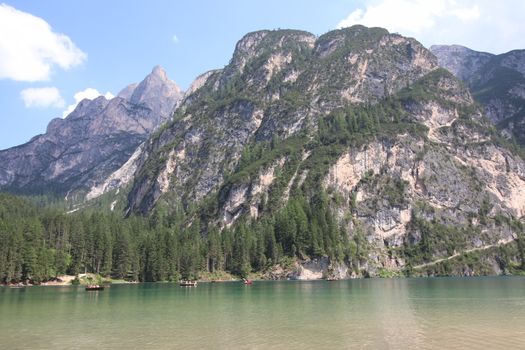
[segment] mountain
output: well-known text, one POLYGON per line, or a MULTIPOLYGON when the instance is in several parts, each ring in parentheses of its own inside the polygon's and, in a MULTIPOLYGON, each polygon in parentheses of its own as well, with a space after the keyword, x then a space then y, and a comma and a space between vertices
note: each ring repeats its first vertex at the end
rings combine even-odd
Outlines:
POLYGON ((439 65, 447 69, 464 82, 468 82, 487 62, 496 55, 489 53, 475 51, 460 45, 432 45, 429 50, 438 58, 439 65))
POLYGON ((170 80, 162 67, 156 66, 149 75, 134 88, 133 92, 129 98, 129 102, 135 105, 146 106, 152 110, 152 116, 157 117, 154 121, 156 125, 162 124, 173 113, 175 104, 183 96, 183 92, 176 83, 170 80))
POLYGON ((525 50, 515 50, 499 55, 495 55, 474 51, 464 47, 453 45, 451 46, 431 46, 431 50, 438 58, 440 65, 449 70, 466 83, 476 100, 483 105, 486 115, 497 124, 498 128, 502 130, 504 134, 512 135, 521 145, 525 145, 525 50))
POLYGON ((416 41, 389 34, 380 28, 369 30, 362 27, 356 27, 351 30, 331 32, 318 38, 309 33, 298 31, 262 31, 248 34, 237 44, 231 63, 224 69, 211 73, 201 87, 182 102, 173 122, 165 127, 151 139, 145 153, 151 156, 143 161, 131 198, 132 210, 148 211, 162 193, 172 189, 178 192, 183 203, 200 200, 223 182, 225 173, 233 171, 244 149, 253 142, 262 144, 275 138, 283 140, 315 126, 321 116, 349 104, 371 102, 398 90, 438 66, 435 58, 416 41))
POLYGON ((176 84, 167 78, 165 71, 160 67, 156 67, 140 84, 131 85, 122 91, 119 96, 109 100, 102 96, 92 100, 86 99, 80 102, 73 112, 63 119, 57 118, 50 122, 45 133, 34 137, 28 143, 5 150, 0 151, 0 190, 23 194, 47 194, 65 196, 69 199, 76 196, 82 198, 88 190, 106 178, 126 162, 141 143, 145 141, 151 132, 170 117, 177 102, 182 96, 182 92, 176 84))
MULTIPOLYGON (((41 210, 20 199, 0 194, 0 281, 47 280, 51 271, 75 274, 86 271, 134 280, 151 281, 240 276, 256 273, 263 278, 317 279, 326 277, 413 276, 523 274, 525 270, 525 169, 524 150, 505 139, 486 116, 485 108, 476 103, 467 85, 438 63, 443 62, 417 41, 377 28, 354 26, 317 36, 300 30, 265 30, 248 33, 237 43, 228 66, 201 74, 179 101, 173 115, 149 135, 135 121, 144 119, 164 89, 155 83, 162 75, 155 69, 147 83, 128 86, 113 100, 84 101, 70 117, 51 123, 47 133, 29 142, 34 147, 20 150, 17 158, 31 161, 2 165, 21 174, 13 184, 58 184, 64 188, 80 188, 87 198, 102 197, 85 205, 91 208, 59 215, 51 209, 41 210), (39 179, 34 172, 43 163, 59 175, 39 179), (93 176, 98 167, 81 170, 92 159, 99 159, 100 176, 93 176), (109 110, 126 110, 126 118, 106 118, 109 110), (144 138, 132 147, 126 148, 123 141, 139 135, 144 138), (94 152, 99 149, 107 150, 106 158, 94 152), (151 90, 151 99, 139 96, 151 90), (73 140, 62 148, 62 140, 73 140)), ((448 61, 457 75, 472 77, 472 87, 493 80, 500 68, 520 70, 519 59, 503 57, 499 65, 490 65, 499 56, 491 56, 454 48, 460 57, 448 61)), ((484 92, 477 90, 476 99, 484 92)))
MULTIPOLYGON (((469 91, 456 77, 438 66, 438 59, 416 40, 389 33, 385 29, 354 26, 317 36, 306 32, 291 30, 250 32, 238 42, 230 62, 226 67, 203 75, 181 102, 172 119, 151 136, 136 159, 133 185, 127 197, 128 213, 149 213, 176 208, 184 213, 189 227, 196 226, 204 237, 215 230, 234 230, 234 239, 270 240, 261 248, 263 256, 274 262, 279 254, 306 261, 329 258, 330 268, 343 277, 404 273, 417 275, 505 273, 519 261, 519 244, 525 211, 525 164, 518 148, 508 148, 476 105, 469 91)), ((494 59, 482 53, 467 69, 458 63, 453 65, 462 76, 485 67, 494 59)), ((468 51, 455 50, 470 57, 477 56, 468 51)))

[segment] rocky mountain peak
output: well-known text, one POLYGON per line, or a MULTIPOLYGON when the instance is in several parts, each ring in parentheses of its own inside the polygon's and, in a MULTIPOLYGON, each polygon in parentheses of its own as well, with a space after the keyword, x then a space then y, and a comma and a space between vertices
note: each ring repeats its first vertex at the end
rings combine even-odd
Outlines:
POLYGON ((312 56, 318 61, 317 67, 322 72, 313 77, 320 76, 331 76, 325 83, 340 91, 340 97, 347 102, 362 102, 375 100, 396 92, 427 73, 438 68, 437 59, 422 45, 418 41, 395 34, 391 34, 383 28, 369 28, 359 25, 331 31, 319 37, 316 41, 312 56), (334 71, 340 71, 340 75, 330 74, 334 71))
POLYGON ((171 81, 162 67, 156 66, 146 78, 138 84, 132 84, 122 90, 117 97, 107 100, 103 95, 92 100, 84 99, 77 106, 65 119, 57 118, 50 122, 45 134, 36 136, 28 143, 0 152, 0 185, 2 189, 20 193, 46 193, 49 188, 53 188, 54 194, 79 193, 81 198, 84 191, 97 184, 125 163, 137 148, 154 130, 171 116, 176 104, 182 96, 182 92, 175 82, 171 81))
POLYGON ((225 71, 225 77, 228 78, 238 73, 243 73, 244 69, 250 62, 254 62, 257 59, 264 61, 272 65, 279 65, 291 60, 293 53, 298 51, 309 50, 313 47, 316 37, 312 34, 304 31, 296 30, 262 30, 246 34, 236 45, 231 61, 225 71))
MULTIPOLYGON (((160 119, 164 119, 170 116, 173 111, 176 104, 183 96, 183 92, 179 86, 173 81, 169 79, 164 69, 159 66, 155 66, 150 74, 135 87, 129 99, 130 102, 137 105, 142 105, 152 110, 160 119)), ((124 95, 129 94, 129 92, 125 90, 124 95)))
POLYGON ((153 68, 150 75, 157 76, 163 80, 166 81, 168 80, 167 74, 163 67, 159 65, 157 65, 153 67, 153 68))

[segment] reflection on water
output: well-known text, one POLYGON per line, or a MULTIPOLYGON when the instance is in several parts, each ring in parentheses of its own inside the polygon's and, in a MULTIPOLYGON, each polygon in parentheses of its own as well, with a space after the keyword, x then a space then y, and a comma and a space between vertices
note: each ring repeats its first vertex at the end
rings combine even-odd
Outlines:
POLYGON ((181 288, 174 284, 117 285, 100 292, 85 292, 81 287, 34 287, 18 289, 0 288, 0 344, 2 349, 90 349, 94 347, 105 349, 203 349, 433 349, 462 349, 466 348, 493 349, 520 349, 525 343, 525 278, 487 278, 379 279, 327 282, 323 281, 307 282, 256 282, 251 286, 235 283, 200 284, 197 288, 181 288))

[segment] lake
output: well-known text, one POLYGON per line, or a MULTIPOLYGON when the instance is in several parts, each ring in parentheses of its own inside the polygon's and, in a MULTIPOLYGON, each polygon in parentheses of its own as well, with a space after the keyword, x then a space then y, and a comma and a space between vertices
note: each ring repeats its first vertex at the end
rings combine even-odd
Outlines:
POLYGON ((20 289, 0 287, 0 349, 354 349, 516 349, 525 347, 525 277, 484 277, 477 278, 366 279, 328 282, 268 281, 246 286, 238 282, 216 283, 201 283, 195 288, 165 283, 150 283, 130 285, 114 285, 101 292, 86 292, 80 287, 28 287, 20 289))

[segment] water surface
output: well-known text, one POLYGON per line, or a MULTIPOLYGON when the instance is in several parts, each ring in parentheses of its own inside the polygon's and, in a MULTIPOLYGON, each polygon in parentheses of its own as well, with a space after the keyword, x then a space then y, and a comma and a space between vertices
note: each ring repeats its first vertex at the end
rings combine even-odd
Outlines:
POLYGON ((282 349, 486 349, 523 349, 525 345, 525 277, 488 277, 483 278, 375 279, 328 282, 324 281, 302 282, 289 281, 275 282, 256 282, 251 286, 245 286, 240 283, 201 283, 195 288, 186 288, 171 284, 115 285, 101 292, 87 292, 79 287, 30 287, 19 289, 0 287, 0 349, 282 349))

